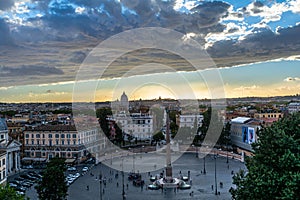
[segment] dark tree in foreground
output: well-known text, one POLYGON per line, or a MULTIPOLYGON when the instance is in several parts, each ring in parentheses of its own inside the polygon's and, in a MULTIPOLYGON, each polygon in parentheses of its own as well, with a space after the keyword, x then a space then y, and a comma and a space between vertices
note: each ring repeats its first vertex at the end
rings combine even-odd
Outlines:
POLYGON ((23 195, 17 194, 15 190, 12 188, 8 186, 0 186, 0 199, 3 200, 25 200, 25 197, 23 195))
POLYGON ((49 163, 48 163, 43 175, 42 179, 38 184, 36 187, 39 199, 44 200, 62 200, 66 199, 68 188, 66 184, 65 178, 65 174, 64 173, 66 169, 65 164, 65 159, 59 158, 54 158, 52 159, 51 159, 49 163))
POLYGON ((264 128, 259 132, 259 141, 253 145, 255 156, 251 157, 246 160, 246 165, 248 169, 248 173, 246 175, 244 171, 238 172, 233 178, 233 182, 236 186, 235 190, 231 187, 230 191, 232 195, 233 199, 243 200, 264 199, 281 199, 292 200, 299 199, 300 189, 300 114, 296 114, 283 119, 270 127, 264 128))

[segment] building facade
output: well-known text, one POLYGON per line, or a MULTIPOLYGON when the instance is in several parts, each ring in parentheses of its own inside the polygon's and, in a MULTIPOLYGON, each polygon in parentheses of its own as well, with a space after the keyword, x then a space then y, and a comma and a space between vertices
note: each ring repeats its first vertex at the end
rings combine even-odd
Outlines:
POLYGON ((7 179, 6 168, 6 151, 0 150, 0 185, 4 185, 5 184, 7 179))
POLYGON ((154 130, 153 127, 153 116, 148 113, 134 113, 126 114, 125 112, 121 112, 116 115, 115 116, 113 120, 118 124, 120 125, 120 127, 125 134, 128 134, 138 139, 144 140, 147 139, 151 139, 154 130))
POLYGON ((194 114, 185 114, 181 115, 178 115, 176 119, 176 123, 180 128, 185 127, 194 128, 195 123, 197 123, 197 128, 198 128, 202 126, 203 119, 204 119, 203 115, 197 114, 198 115, 194 114))
POLYGON ((45 125, 32 128, 26 129, 24 133, 25 137, 24 150, 25 158, 24 156, 23 161, 46 161, 54 157, 60 157, 68 159, 73 159, 77 162, 80 162, 84 160, 89 156, 92 156, 99 160, 101 148, 105 148, 104 141, 100 140, 100 135, 98 129, 89 129, 77 131, 75 125, 45 125))
POLYGON ((0 146, 0 151, 4 151, 6 152, 5 165, 6 171, 6 175, 9 175, 16 172, 21 169, 20 156, 20 151, 21 143, 18 142, 18 141, 10 139, 8 135, 8 130, 7 125, 5 119, 0 119, 0 139, 1 137, 0 146))
POLYGON ((232 119, 230 123, 231 123, 230 136, 232 144, 240 148, 248 151, 252 151, 252 149, 251 144, 257 141, 258 137, 257 136, 257 131, 261 129, 260 122, 259 120, 251 118, 245 117, 239 117, 232 119))
POLYGON ((298 102, 291 102, 288 106, 288 112, 291 114, 297 112, 299 112, 300 110, 300 103, 298 102))

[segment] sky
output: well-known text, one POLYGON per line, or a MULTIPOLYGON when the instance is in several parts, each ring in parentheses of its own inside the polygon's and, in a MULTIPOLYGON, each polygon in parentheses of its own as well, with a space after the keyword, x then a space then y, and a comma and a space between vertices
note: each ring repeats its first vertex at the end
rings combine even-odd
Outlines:
POLYGON ((95 101, 116 100, 125 91, 131 99, 176 98, 191 98, 234 97, 292 95, 300 93, 300 0, 276 1, 237 1, 229 0, 225 1, 149 0, 96 0, 92 1, 82 0, 24 0, 6 0, 0 2, 0 102, 70 102, 74 100, 74 92, 78 93, 80 87, 80 101, 95 101), (121 47, 130 49, 135 45, 156 41, 172 43, 172 37, 161 40, 157 39, 158 35, 142 32, 143 37, 130 34, 135 30, 150 27, 158 27, 178 32, 182 37, 175 41, 178 45, 168 47, 192 52, 207 61, 201 68, 189 67, 183 60, 182 55, 172 55, 175 51, 164 53, 158 50, 139 49, 116 58, 103 74, 93 68, 90 62, 93 58, 98 62, 113 57, 112 46, 106 46, 105 55, 96 55, 104 44, 111 45, 121 51, 121 47), (189 45, 196 42, 201 48, 200 52, 193 52, 189 45), (80 76, 83 67, 87 67, 92 76, 80 76), (125 32, 126 37, 124 42, 117 41, 125 32), (106 42, 112 40, 116 43, 106 42), (129 66, 135 66, 132 70, 129 66), (215 94, 217 90, 221 94, 215 94))

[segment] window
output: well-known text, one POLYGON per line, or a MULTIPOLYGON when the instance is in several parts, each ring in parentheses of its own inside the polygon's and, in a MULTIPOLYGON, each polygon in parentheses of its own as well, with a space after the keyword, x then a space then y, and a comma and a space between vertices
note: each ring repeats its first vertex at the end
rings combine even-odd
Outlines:
POLYGON ((36 134, 36 138, 40 138, 40 134, 36 134))
POLYGON ((42 144, 45 145, 45 140, 42 140, 42 144))
POLYGON ((61 134, 61 138, 65 138, 65 134, 61 134))
POLYGON ((76 140, 73 140, 73 145, 76 145, 76 140))
POLYGON ((45 134, 42 134, 42 138, 45 138, 45 134))
POLYGON ((55 138, 59 138, 59 134, 55 134, 55 138))
POLYGON ((26 133, 25 138, 29 138, 29 134, 27 134, 26 133))
POLYGON ((48 138, 52 138, 52 134, 47 135, 50 137, 48 138))
POLYGON ((67 138, 70 138, 70 134, 67 134, 67 138))
POLYGON ((34 134, 32 134, 32 138, 34 138, 34 134))
POLYGON ((52 140, 49 140, 49 146, 52 146, 52 140))
POLYGON ((26 144, 28 145, 29 144, 29 140, 27 138, 26 140, 26 144))
POLYGON ((64 145, 64 140, 63 141, 62 139, 61 144, 64 145))
POLYGON ((32 140, 31 144, 34 145, 34 140, 32 140))
POLYGON ((75 138, 76 138, 76 134, 73 134, 72 137, 75 138))
POLYGON ((56 140, 56 145, 59 145, 59 140, 56 140))
POLYGON ((67 141, 68 145, 70 145, 70 140, 67 141))

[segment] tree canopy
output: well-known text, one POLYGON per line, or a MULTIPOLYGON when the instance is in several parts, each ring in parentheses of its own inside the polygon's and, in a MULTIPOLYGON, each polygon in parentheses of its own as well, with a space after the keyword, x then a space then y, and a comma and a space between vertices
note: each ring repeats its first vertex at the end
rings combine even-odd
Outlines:
POLYGON ((15 190, 7 185, 8 186, 0 186, 0 199, 3 200, 25 200, 25 199, 24 195, 17 194, 15 190))
POLYGON ((64 173, 66 169, 65 163, 65 159, 59 158, 55 158, 51 159, 49 163, 48 163, 43 175, 42 180, 40 181, 36 187, 39 199, 44 200, 61 200, 66 199, 68 188, 66 184, 65 178, 65 174, 64 173))
POLYGON ((299 113, 283 119, 269 127, 262 128, 258 133, 259 138, 257 143, 253 143, 254 156, 246 159, 246 165, 249 173, 242 171, 238 172, 233 178, 233 182, 236 186, 235 190, 231 187, 230 191, 232 195, 233 199, 245 200, 260 199, 281 199, 292 200, 299 199, 300 189, 300 115, 299 113))

